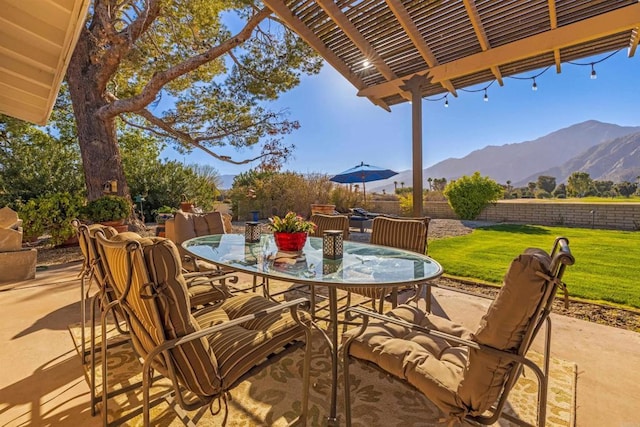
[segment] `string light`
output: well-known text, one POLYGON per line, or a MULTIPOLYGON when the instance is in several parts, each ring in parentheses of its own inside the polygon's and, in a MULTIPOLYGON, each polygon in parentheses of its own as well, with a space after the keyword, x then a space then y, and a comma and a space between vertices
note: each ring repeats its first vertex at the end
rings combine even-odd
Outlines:
POLYGON ((573 65, 582 66, 591 66, 590 79, 594 80, 597 79, 597 74, 595 70, 595 65, 608 59, 614 55, 622 50, 623 49, 619 49, 615 51, 614 51, 608 55, 596 61, 591 62, 587 63, 581 63, 569 61, 566 62, 573 65))
MULTIPOLYGON (((596 61, 585 63, 580 63, 569 61, 565 61, 565 63, 580 66, 591 66, 590 79, 597 79, 597 74, 595 69, 595 65, 610 58, 623 49, 619 49, 612 52, 608 55, 596 61)), ((537 79, 551 68, 551 66, 549 66, 544 69, 535 75, 526 77, 506 76, 506 78, 521 80, 532 80, 532 84, 531 88, 533 92, 538 90, 537 79)), ((488 92, 488 88, 497 81, 494 79, 483 88, 473 89, 469 89, 459 88, 458 91, 471 93, 476 92, 483 92, 483 99, 485 102, 489 102, 488 92)), ((444 107, 449 108, 448 97, 448 93, 435 99, 423 98, 428 101, 439 101, 444 99, 444 107)))

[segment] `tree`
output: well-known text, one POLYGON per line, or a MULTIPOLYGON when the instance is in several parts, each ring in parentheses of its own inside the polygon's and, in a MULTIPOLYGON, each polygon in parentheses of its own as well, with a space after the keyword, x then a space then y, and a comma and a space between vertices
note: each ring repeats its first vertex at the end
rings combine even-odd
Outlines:
POLYGON ((449 204, 455 213, 462 219, 475 219, 489 203, 495 202, 503 194, 503 187, 489 177, 482 177, 479 172, 475 172, 471 177, 465 175, 458 179, 449 183, 444 190, 444 194, 448 199, 449 204))
POLYGON ((584 197, 592 187, 592 180, 589 174, 585 172, 573 172, 568 179, 567 184, 567 195, 571 197, 584 197))
POLYGON ((433 179, 433 189, 436 191, 440 191, 440 192, 444 191, 445 188, 447 184, 447 180, 443 177, 444 178, 437 178, 433 179))
POLYGON ((625 182, 615 184, 615 190, 621 195, 625 197, 627 197, 631 196, 635 192, 637 188, 637 184, 626 181, 623 181, 625 182))
POLYGON ((20 201, 25 202, 37 197, 59 193, 81 194, 85 191, 82 179, 82 168, 77 144, 64 133, 60 133, 56 136, 49 132, 20 120, 5 116, 0 114, 0 172, 0 206, 9 205, 16 208, 20 201))
POLYGON ((538 188, 547 192, 547 193, 551 193, 556 187, 556 178, 552 176, 546 176, 542 175, 538 177, 537 184, 537 188, 538 188))
POLYGON ((614 182, 609 180, 607 181, 595 180, 592 182, 592 186, 597 196, 604 197, 611 197, 615 196, 614 182))
POLYGON ((219 160, 237 164, 260 160, 264 168, 278 168, 289 156, 293 147, 282 144, 281 136, 299 127, 298 122, 286 120, 284 112, 272 112, 263 105, 299 83, 299 73, 317 73, 321 62, 303 41, 275 21, 260 27, 271 15, 270 10, 245 1, 181 0, 114 1, 110 0, 95 0, 69 64, 66 77, 73 107, 89 200, 101 196, 104 182, 115 179, 119 182, 117 194, 129 196, 129 188, 124 174, 116 127, 117 118, 183 150, 201 149, 219 160), (220 154, 220 148, 226 146, 239 148, 260 145, 263 151, 252 158, 239 160, 220 154), (164 99, 174 101, 173 108, 162 111, 156 107, 164 99), (235 35, 226 25, 223 16, 234 23, 241 22, 235 35))

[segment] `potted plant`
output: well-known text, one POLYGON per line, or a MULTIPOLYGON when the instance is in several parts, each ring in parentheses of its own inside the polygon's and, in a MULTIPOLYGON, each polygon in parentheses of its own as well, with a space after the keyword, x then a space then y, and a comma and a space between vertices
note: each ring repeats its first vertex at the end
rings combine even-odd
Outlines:
POLYGON ((277 248, 283 251, 300 251, 306 242, 308 233, 314 230, 316 226, 313 222, 307 220, 293 212, 289 212, 282 218, 276 215, 269 219, 268 226, 273 232, 277 248))
POLYGON ((195 206, 193 202, 188 198, 186 194, 182 194, 181 196, 180 209, 184 212, 193 212, 193 210, 195 206))
POLYGON ((131 214, 131 203, 125 197, 112 195, 106 195, 87 203, 83 210, 83 218, 93 222, 115 227, 119 232, 128 230, 123 221, 131 214))

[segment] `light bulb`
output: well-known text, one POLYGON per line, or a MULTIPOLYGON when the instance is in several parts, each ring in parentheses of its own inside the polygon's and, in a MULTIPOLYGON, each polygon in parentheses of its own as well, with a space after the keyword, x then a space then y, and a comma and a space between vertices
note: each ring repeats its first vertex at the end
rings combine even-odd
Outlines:
POLYGON ((485 102, 488 102, 489 99, 488 96, 486 89, 484 91, 484 96, 483 98, 485 102))
POLYGON ((445 100, 444 107, 447 108, 449 107, 448 99, 446 97, 445 100))
POLYGON ((538 88, 535 78, 533 78, 532 90, 535 91, 537 91, 538 88))
POLYGON ((594 68, 594 64, 592 62, 591 66, 592 70, 591 71, 590 78, 593 80, 597 79, 597 74, 594 68))

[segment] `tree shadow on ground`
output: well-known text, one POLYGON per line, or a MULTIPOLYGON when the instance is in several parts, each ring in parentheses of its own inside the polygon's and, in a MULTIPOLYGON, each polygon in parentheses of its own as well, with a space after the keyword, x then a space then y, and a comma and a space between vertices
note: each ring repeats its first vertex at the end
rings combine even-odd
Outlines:
POLYGON ((521 224, 498 224, 494 225, 478 228, 486 231, 503 232, 514 233, 518 234, 541 235, 548 235, 552 232, 542 226, 527 225, 521 224))

